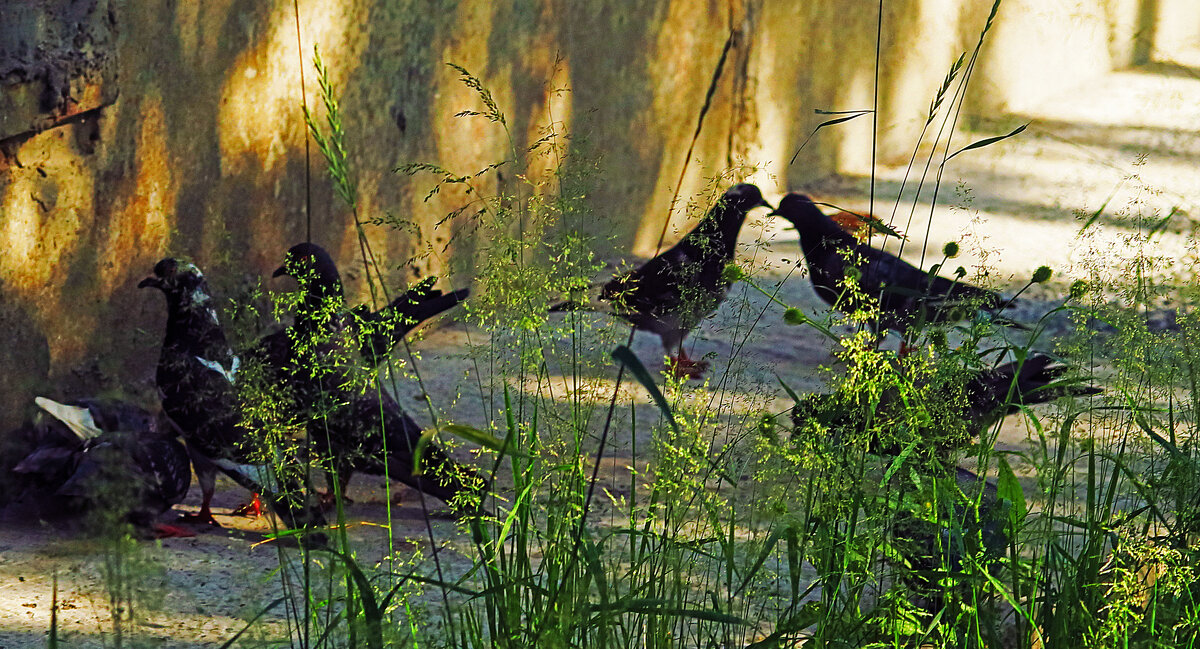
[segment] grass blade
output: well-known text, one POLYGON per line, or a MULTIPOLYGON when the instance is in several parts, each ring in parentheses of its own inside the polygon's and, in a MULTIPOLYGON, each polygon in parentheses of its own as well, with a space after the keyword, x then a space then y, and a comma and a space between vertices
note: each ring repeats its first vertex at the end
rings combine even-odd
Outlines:
POLYGON ((626 346, 622 345, 617 347, 611 354, 612 358, 626 367, 634 376, 648 391, 651 397, 662 413, 668 420, 677 433, 681 430, 668 403, 646 368, 632 351, 626 346))
POLYGON ((846 122, 864 115, 875 113, 874 111, 867 109, 848 111, 826 111, 818 109, 814 111, 819 114, 841 114, 846 116, 833 119, 823 122, 813 129, 813 130, 797 150, 789 161, 789 166, 794 163, 796 158, 809 142, 816 134, 822 128, 846 122))
POLYGON ((963 152, 984 147, 1015 136, 1024 131, 1029 126, 1029 122, 1018 127, 1009 133, 1004 135, 987 138, 978 141, 963 147, 946 158, 946 162, 963 152))

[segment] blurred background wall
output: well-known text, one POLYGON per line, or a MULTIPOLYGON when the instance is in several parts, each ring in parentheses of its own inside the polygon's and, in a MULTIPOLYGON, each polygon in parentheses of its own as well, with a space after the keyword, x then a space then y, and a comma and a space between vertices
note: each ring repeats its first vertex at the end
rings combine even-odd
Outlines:
MULTIPOLYGON (((691 163, 683 177, 682 196, 698 195, 709 178, 742 165, 754 165, 750 178, 770 193, 801 188, 818 177, 870 173, 872 121, 869 116, 820 131, 790 165, 789 160, 828 111, 871 108, 878 49, 879 71, 876 160, 888 165, 907 161, 936 92, 957 56, 973 52, 993 4, 982 0, 884 0, 879 48, 877 3, 860 0, 298 0, 7 0, 0 9, 0 325, 0 424, 21 418, 33 393, 70 397, 115 389, 149 398, 164 318, 163 298, 134 288, 166 254, 192 257, 225 289, 275 268, 287 246, 304 239, 309 217, 313 238, 341 260, 352 296, 365 294, 351 214, 337 199, 316 146, 311 148, 311 189, 307 191, 302 95, 323 121, 311 56, 319 45, 341 105, 350 161, 359 184, 361 218, 397 217, 406 227, 368 226, 369 236, 398 283, 465 265, 475 250, 465 217, 437 223, 470 197, 447 188, 426 202, 432 176, 393 174, 404 163, 432 162, 456 173, 470 174, 541 138, 548 124, 569 137, 564 171, 589 178, 585 202, 606 253, 652 254, 665 219, 678 229, 693 215, 669 206, 707 92, 729 43, 691 163), (507 131, 483 119, 455 117, 459 111, 483 109, 479 97, 446 62, 458 63, 482 80, 507 118, 507 131)), ((1200 42, 1200 4, 1191 0, 1004 0, 996 14, 964 103, 963 121, 1012 119, 1049 94, 1115 69, 1160 64, 1200 42)), ((554 164, 544 159, 528 169, 535 176, 554 164)))

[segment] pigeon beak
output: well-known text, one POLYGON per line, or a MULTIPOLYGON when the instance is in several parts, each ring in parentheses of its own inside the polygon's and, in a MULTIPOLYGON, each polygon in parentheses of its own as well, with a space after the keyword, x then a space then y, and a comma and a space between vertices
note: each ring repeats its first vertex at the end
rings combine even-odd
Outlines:
POLYGON ((161 289, 163 285, 161 279, 157 277, 148 277, 139 282, 137 286, 139 288, 153 287, 161 289))
MULTIPOLYGON (((793 230, 798 231, 799 229, 792 221, 785 219, 789 224, 782 229, 785 231, 793 230)), ((777 208, 769 213, 767 217, 777 217, 784 218, 777 208)))
POLYGON ((772 210, 772 214, 774 214, 774 212, 775 208, 769 203, 764 199, 759 203, 759 205, 757 206, 765 207, 772 210))
POLYGON ((285 266, 281 266, 274 270, 272 274, 272 278, 278 278, 284 276, 288 274, 285 266))

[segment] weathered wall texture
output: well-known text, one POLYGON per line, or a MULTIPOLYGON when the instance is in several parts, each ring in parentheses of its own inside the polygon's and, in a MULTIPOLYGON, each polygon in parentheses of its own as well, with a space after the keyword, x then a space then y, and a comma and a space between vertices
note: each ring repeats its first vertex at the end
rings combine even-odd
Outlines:
MULTIPOLYGON (((366 219, 391 213, 408 219, 411 228, 370 228, 373 244, 393 268, 431 245, 437 252, 397 271, 397 282, 471 256, 474 245, 465 233, 440 252, 461 221, 434 228, 436 220, 465 201, 463 192, 445 191, 426 204, 429 176, 400 176, 390 171, 405 162, 430 161, 464 174, 505 158, 511 146, 503 130, 479 118, 455 118, 458 111, 481 108, 478 98, 445 63, 454 62, 477 74, 497 98, 517 149, 537 139, 552 120, 572 136, 568 171, 590 172, 595 182, 586 196, 598 234, 616 234, 612 247, 647 254, 657 239, 708 86, 729 33, 734 39, 684 183, 684 196, 697 192, 708 177, 743 162, 763 167, 753 178, 770 191, 798 187, 818 176, 870 167, 870 122, 865 118, 821 133, 790 167, 786 163, 821 117, 812 111, 870 108, 876 49, 876 2, 855 0, 299 0, 299 34, 292 0, 7 0, 0 23, 0 315, 6 344, 0 347, 0 420, 19 416, 34 391, 63 396, 114 388, 147 396, 163 320, 162 298, 134 288, 164 254, 188 255, 228 285, 274 268, 286 246, 305 238, 305 130, 301 117, 301 60, 309 106, 319 106, 311 54, 319 44, 345 113, 345 129, 366 219)), ((968 109, 980 115, 1016 111, 1066 83, 1153 56, 1153 34, 1167 8, 1187 16, 1166 30, 1175 41, 1192 39, 1200 23, 1194 3, 1143 0, 1005 1, 980 60, 968 109)), ((886 161, 906 157, 935 91, 957 55, 974 47, 992 3, 978 0, 885 0, 880 58, 879 156, 886 161)), ((349 212, 337 201, 314 146, 311 208, 314 240, 333 250, 349 272, 352 292, 363 290, 351 262, 356 245, 349 212)), ((672 219, 678 226, 688 217, 680 208, 672 219)))

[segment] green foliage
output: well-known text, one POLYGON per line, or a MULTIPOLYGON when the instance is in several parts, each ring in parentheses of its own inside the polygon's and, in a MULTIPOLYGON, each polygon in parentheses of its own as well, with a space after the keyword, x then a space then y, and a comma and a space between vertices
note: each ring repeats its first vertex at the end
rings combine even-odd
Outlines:
POLYGON ((328 169, 339 197, 352 209, 357 209, 357 189, 348 167, 346 150, 344 144, 345 135, 341 119, 341 113, 329 74, 328 68, 323 64, 318 47, 314 46, 313 64, 317 72, 317 79, 326 112, 327 134, 318 125, 305 103, 303 107, 305 122, 311 135, 329 166, 328 169))
POLYGON ((153 645, 141 633, 141 625, 147 621, 146 614, 161 609, 167 586, 166 567, 154 547, 146 548, 131 536, 128 524, 112 523, 102 526, 99 568, 109 607, 110 641, 116 648, 147 646, 153 645))
MULTIPOLYGON (((1174 329, 1150 330, 1145 314, 1166 297, 1191 304, 1200 292, 1191 277, 1179 291, 1153 284, 1153 254, 1127 259, 1129 283, 1112 284, 1099 272, 1071 283, 1069 295, 1024 338, 1001 338, 992 323, 965 310, 962 324, 916 323, 903 337, 919 349, 904 356, 880 344, 878 303, 849 271, 839 300, 847 315, 813 315, 780 300, 748 264, 729 264, 721 278, 769 299, 765 323, 793 325, 786 334, 815 332, 835 350, 822 394, 799 394, 788 386, 748 386, 730 369, 699 385, 656 374, 631 349, 632 334, 605 316, 572 311, 550 316, 548 306, 560 297, 583 300, 602 270, 588 197, 595 167, 551 118, 533 146, 521 145, 484 81, 450 63, 483 107, 456 114, 502 131, 510 146, 503 158, 463 171, 428 162, 408 162, 395 171, 430 185, 425 200, 452 186, 467 197, 438 222, 474 243, 470 386, 488 420, 451 423, 430 397, 422 444, 471 444, 487 488, 475 502, 459 503, 457 534, 429 525, 424 539, 387 538, 387 556, 376 564, 363 561, 339 505, 331 545, 316 551, 279 551, 284 597, 265 604, 259 615, 283 606, 297 646, 614 647, 1162 647, 1192 644, 1200 628, 1196 566, 1200 553, 1200 455, 1193 440, 1200 406, 1200 321, 1185 312, 1174 329), (1028 359, 1055 317, 1071 317, 1076 332, 1054 351, 1104 379, 1110 399, 1072 400, 1033 410, 1011 386, 995 412, 975 413, 968 381, 1002 359, 1028 359), (1031 439, 1024 450, 996 444, 1003 412, 1018 410, 1031 439)), ((326 334, 292 339, 300 361, 331 399, 301 404, 250 363, 238 378, 244 421, 257 432, 256 447, 276 468, 279 481, 305 484, 312 467, 337 472, 334 460, 313 452, 296 412, 327 416, 341 405, 333 396, 408 379, 425 391, 415 354, 380 370, 365 366, 341 331, 317 327, 326 334)), ((371 293, 388 298, 388 284, 366 241, 364 226, 418 230, 397 216, 361 215, 330 73, 316 57, 326 121, 304 114, 340 197, 353 214, 371 293)), ((950 152, 948 145, 977 56, 999 6, 996 1, 971 56, 958 56, 930 105, 926 129, 942 119, 933 147, 919 141, 913 151, 941 150, 938 170, 953 156, 1019 135, 1024 126, 950 152)), ((113 542, 105 566, 119 638, 154 594, 134 588, 162 573, 123 536, 113 542)), ((303 291, 277 297, 270 317, 256 295, 240 303, 236 320, 254 328, 297 311, 303 291)), ((309 317, 329 320, 346 307, 332 298, 309 317)), ((840 111, 817 131, 874 112, 840 111)), ((1029 283, 1049 285, 1053 272, 1042 265, 1029 283)), ((957 258, 961 247, 954 241, 941 249, 946 259, 957 258)), ((1068 377, 1051 386, 1062 391, 1080 382, 1068 377)), ((721 187, 693 202, 708 206, 721 187)))
MULTIPOLYGON (((482 425, 443 424, 436 430, 462 436, 493 452, 496 488, 483 507, 460 521, 470 541, 470 567, 452 574, 421 559, 377 583, 346 549, 332 555, 346 581, 345 628, 373 647, 387 628, 409 628, 420 607, 447 617, 450 637, 415 633, 405 642, 467 646, 786 646, 803 640, 816 646, 1114 646, 1169 634, 1178 638, 1195 626, 1189 535, 1197 525, 1192 450, 1173 435, 1183 412, 1171 401, 1165 423, 1157 410, 1138 407, 1079 410, 1084 404, 1065 405, 1053 418, 1023 409, 1040 444, 1026 454, 1002 453, 995 448, 997 413, 975 413, 966 381, 992 365, 991 356, 1025 359, 1040 329, 1021 342, 995 342, 995 326, 982 317, 951 326, 917 322, 905 338, 928 345, 905 357, 881 349, 869 326, 878 318, 877 303, 848 271, 841 298, 850 313, 822 320, 781 302, 744 267, 730 263, 721 277, 761 293, 781 308, 784 323, 816 331, 835 344, 838 370, 829 372, 827 394, 801 396, 784 386, 794 403, 784 417, 758 414, 738 420, 704 390, 667 377, 663 386, 603 319, 569 310, 561 324, 545 315, 555 295, 582 299, 600 270, 584 228, 588 178, 565 176, 570 151, 552 124, 533 147, 510 146, 511 156, 463 173, 430 163, 407 163, 397 172, 434 178, 427 198, 452 185, 464 187, 468 200, 438 224, 466 221, 480 253, 472 272, 481 281, 469 313, 487 337, 475 347, 480 399, 497 418, 482 425), (1077 438, 1082 418, 1123 417, 1171 458, 1164 464, 1143 444, 1135 457, 1130 431, 1115 439, 1077 438), (630 426, 633 460, 626 484, 599 476, 618 424, 630 426), (625 377, 648 394, 657 423, 641 436, 636 403, 621 417, 625 377), (441 605, 427 599, 387 611, 379 604, 416 582, 441 591, 441 605), (1147 570, 1159 571, 1158 587, 1141 588, 1147 570), (984 478, 956 469, 968 460, 984 478), (1131 497, 1145 504, 1130 509, 1117 506, 1131 497)), ((1112 341, 1081 340, 1060 350, 1097 368, 1108 363, 1137 386, 1174 384, 1195 374, 1183 357, 1164 364, 1124 311, 1106 312, 1097 301, 1099 282, 1093 277, 1072 284, 1067 310, 1080 322, 1124 320, 1112 341)), ((958 59, 930 108, 952 124, 976 57, 958 59)), ((486 119, 513 141, 507 122, 482 80, 453 65, 484 106, 457 116, 486 119)), ((980 140, 940 160, 1017 135, 1021 130, 980 140)), ((1047 284, 1054 274, 1044 265, 1032 274, 1030 284, 1047 284)), ((941 250, 947 260, 961 252, 955 241, 941 250)), ((1193 349, 1187 327, 1176 350, 1193 349)), ((821 126, 867 114, 859 110, 821 126)))

